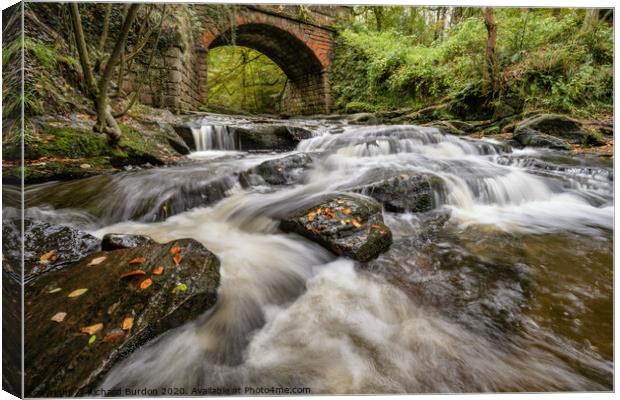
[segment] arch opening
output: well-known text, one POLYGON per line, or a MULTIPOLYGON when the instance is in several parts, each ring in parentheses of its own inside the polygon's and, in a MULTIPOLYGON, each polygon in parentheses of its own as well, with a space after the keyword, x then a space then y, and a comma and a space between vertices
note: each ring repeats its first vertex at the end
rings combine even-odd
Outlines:
POLYGON ((223 108, 227 110, 237 110, 254 113, 267 113, 274 114, 282 111, 281 105, 288 78, 279 66, 264 54, 250 48, 239 46, 220 46, 209 51, 207 57, 208 72, 207 99, 207 105, 211 108, 223 108))
POLYGON ((294 115, 320 113, 327 111, 328 104, 326 86, 327 74, 321 62, 310 47, 296 36, 276 26, 258 23, 249 23, 236 26, 232 29, 218 35, 209 43, 205 43, 205 47, 210 51, 232 44, 253 50, 263 54, 277 65, 287 77, 286 82, 280 102, 280 112, 294 115))

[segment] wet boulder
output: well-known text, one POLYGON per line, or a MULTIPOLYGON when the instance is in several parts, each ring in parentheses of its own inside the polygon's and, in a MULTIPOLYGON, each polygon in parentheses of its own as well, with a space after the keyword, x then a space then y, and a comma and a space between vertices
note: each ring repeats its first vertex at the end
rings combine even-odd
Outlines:
POLYGON ((155 243, 150 237, 143 235, 121 234, 113 233, 109 233, 103 236, 101 246, 102 250, 114 250, 121 249, 138 247, 153 244, 155 243))
POLYGON ((255 125, 250 128, 229 126, 228 129, 238 141, 240 148, 244 150, 289 150, 294 149, 301 140, 312 137, 312 133, 308 129, 290 125, 255 125))
POLYGON ((301 153, 303 154, 295 154, 271 160, 268 160, 260 164, 251 171, 261 176, 264 180, 266 182, 273 185, 278 185, 299 183, 302 180, 304 172, 311 167, 313 160, 309 155, 301 153))
POLYGON ((381 180, 355 189, 355 191, 374 198, 385 207, 386 210, 392 212, 423 212, 431 210, 435 207, 433 188, 438 187, 441 183, 440 178, 426 174, 411 174, 405 173, 397 176, 381 180))
POLYGON ((28 372, 25 377, 25 394, 30 397, 86 395, 99 385, 107 371, 139 347, 163 333, 198 317, 215 304, 219 282, 219 259, 201 244, 191 239, 180 239, 166 244, 157 244, 97 253, 67 268, 49 273, 26 286, 25 327, 25 367, 28 372))
POLYGON ((513 141, 522 146, 540 147, 544 147, 561 150, 570 150, 571 148, 570 144, 566 141, 562 139, 527 128, 518 129, 518 127, 513 134, 513 141))
POLYGON ((600 135, 587 129, 578 121, 563 115, 549 114, 539 114, 531 117, 518 124, 514 132, 513 138, 523 145, 555 148, 562 149, 569 149, 571 144, 592 145, 596 146, 605 144, 604 138, 600 135))
POLYGON ((344 255, 359 261, 367 261, 376 257, 381 253, 387 251, 392 242, 392 234, 389 228, 384 224, 381 206, 373 199, 361 196, 343 194, 329 197, 311 207, 286 218, 280 222, 280 227, 283 231, 297 233, 320 244, 337 255, 344 255))
POLYGON ((358 113, 347 116, 348 124, 357 125, 374 125, 379 123, 379 119, 377 118, 376 114, 372 113, 358 113))
MULTIPOLYGON (((27 219, 24 222, 24 278, 26 282, 41 274, 61 268, 71 263, 78 261, 99 250, 101 246, 101 240, 85 232, 75 228, 61 225, 55 225, 44 222, 27 219)), ((3 224, 3 255, 14 265, 21 265, 21 247, 20 220, 6 220, 3 224)))

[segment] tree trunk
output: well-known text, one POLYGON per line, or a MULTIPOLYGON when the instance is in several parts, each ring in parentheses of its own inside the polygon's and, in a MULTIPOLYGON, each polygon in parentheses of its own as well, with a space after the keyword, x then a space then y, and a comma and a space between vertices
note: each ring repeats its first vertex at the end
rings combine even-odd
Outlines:
POLYGON ((488 80, 493 95, 497 94, 497 77, 496 71, 497 67, 496 48, 497 25, 495 24, 493 7, 485 7, 485 24, 487 31, 486 56, 488 80))
POLYGON ((111 144, 117 143, 120 138, 121 132, 112 115, 111 110, 108 104, 108 86, 113 76, 113 72, 123 50, 131 27, 136 17, 140 5, 135 3, 130 5, 114 47, 108 59, 101 77, 98 84, 98 93, 96 102, 97 120, 94 130, 101 132, 105 132, 109 137, 111 144))
POLYGON ((99 47, 99 53, 103 53, 105 48, 105 44, 107 40, 109 28, 109 20, 112 8, 112 3, 108 3, 105 11, 103 25, 103 30, 102 34, 100 38, 99 47))
POLYGON ((96 93, 95 80, 91 68, 87 47, 85 41, 80 12, 77 3, 70 3, 70 9, 72 18, 74 35, 82 70, 86 84, 86 92, 87 96, 94 100, 96 97, 96 93))

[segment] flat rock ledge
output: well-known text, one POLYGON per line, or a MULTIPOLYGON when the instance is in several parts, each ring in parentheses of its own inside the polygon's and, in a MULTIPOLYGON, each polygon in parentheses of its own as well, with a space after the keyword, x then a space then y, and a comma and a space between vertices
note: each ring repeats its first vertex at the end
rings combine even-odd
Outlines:
POLYGON ((216 291, 220 282, 219 259, 201 244, 191 239, 181 239, 165 244, 152 243, 142 246, 93 253, 84 259, 61 270, 49 272, 26 286, 25 323, 25 367, 28 373, 25 377, 25 396, 30 397, 50 396, 61 397, 87 395, 100 384, 104 376, 115 364, 152 339, 201 315, 215 304, 217 297, 216 291))

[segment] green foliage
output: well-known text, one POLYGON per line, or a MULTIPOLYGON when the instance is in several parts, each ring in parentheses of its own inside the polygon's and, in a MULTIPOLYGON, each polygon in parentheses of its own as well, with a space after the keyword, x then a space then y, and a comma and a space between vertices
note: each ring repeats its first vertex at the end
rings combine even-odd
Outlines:
POLYGON ((232 110, 240 110, 252 112, 274 112, 278 110, 280 101, 286 81, 286 77, 280 68, 272 61, 263 54, 248 48, 236 46, 225 46, 210 50, 208 57, 208 106, 217 106, 232 110))
MULTIPOLYGON (((373 18, 364 17, 364 13, 341 30, 336 44, 331 79, 335 107, 346 111, 347 104, 359 102, 368 103, 372 108, 423 107, 449 101, 461 102, 475 97, 475 102, 483 102, 490 110, 507 98, 515 99, 527 109, 542 109, 585 116, 611 112, 613 100, 613 28, 603 22, 584 27, 584 10, 567 9, 557 14, 548 9, 528 9, 507 8, 495 9, 497 32, 496 50, 501 89, 494 99, 485 88, 485 50, 487 35, 481 9, 451 10, 453 16, 461 15, 460 20, 438 24, 429 17, 440 13, 425 7, 387 7, 382 18, 382 27, 379 31, 373 18), (429 31, 434 32, 433 38, 429 38, 429 31)), ((467 109, 472 104, 456 104, 457 108, 467 109)))

